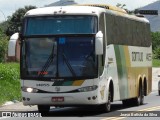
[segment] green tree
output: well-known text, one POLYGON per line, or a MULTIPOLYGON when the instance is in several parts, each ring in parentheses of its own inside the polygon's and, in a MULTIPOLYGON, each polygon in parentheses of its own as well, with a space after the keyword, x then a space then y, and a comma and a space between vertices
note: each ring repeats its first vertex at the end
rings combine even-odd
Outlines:
POLYGON ((7 36, 4 34, 2 29, 0 27, 0 62, 5 62, 6 59, 5 58, 7 50, 8 43, 7 36))
POLYGON ((160 59, 160 47, 158 47, 154 50, 153 51, 153 58, 156 59, 160 59))
POLYGON ((160 32, 152 32, 151 34, 152 40, 152 44, 153 54, 153 58, 158 59, 160 59, 160 43, 159 45, 160 41, 160 32))
POLYGON ((156 48, 160 48, 160 32, 153 32, 151 33, 152 41, 152 49, 155 50, 156 48))
POLYGON ((7 29, 8 23, 9 22, 5 21, 1 23, 0 22, 0 27, 1 29, 3 34, 5 34, 5 33, 7 29))
POLYGON ((18 32, 20 27, 22 27, 23 19, 26 12, 32 9, 36 8, 36 6, 33 6, 29 5, 31 6, 26 6, 23 8, 19 8, 19 9, 15 11, 16 12, 11 15, 13 16, 9 16, 7 20, 8 23, 6 33, 9 37, 10 36, 16 32, 18 32))

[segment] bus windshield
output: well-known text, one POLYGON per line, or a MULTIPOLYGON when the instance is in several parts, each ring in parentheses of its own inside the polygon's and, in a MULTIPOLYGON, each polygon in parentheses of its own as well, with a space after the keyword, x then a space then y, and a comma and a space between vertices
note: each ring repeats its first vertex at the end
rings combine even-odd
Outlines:
POLYGON ((91 34, 96 33, 97 29, 97 20, 95 16, 91 16, 83 15, 84 16, 74 15, 75 16, 64 15, 58 16, 59 15, 55 16, 48 16, 30 17, 26 18, 25 25, 24 34, 25 36, 36 35, 45 35, 62 34, 91 34))
POLYGON ((97 62, 95 54, 95 46, 94 37, 88 37, 90 36, 84 37, 79 36, 75 37, 68 37, 70 36, 64 37, 56 36, 56 37, 26 38, 22 46, 22 72, 23 77, 44 78, 52 78, 81 77, 85 77, 83 78, 90 77, 97 77, 97 62))

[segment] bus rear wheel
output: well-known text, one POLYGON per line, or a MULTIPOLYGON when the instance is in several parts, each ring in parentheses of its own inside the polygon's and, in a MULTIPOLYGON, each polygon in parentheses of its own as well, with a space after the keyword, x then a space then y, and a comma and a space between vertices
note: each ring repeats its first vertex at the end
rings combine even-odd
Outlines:
POLYGON ((50 108, 50 106, 46 105, 38 105, 38 109, 39 113, 41 113, 42 116, 46 116, 49 112, 50 108))
POLYGON ((139 96, 133 99, 134 102, 136 106, 143 105, 144 103, 144 96, 143 89, 144 88, 140 87, 139 92, 139 96))
POLYGON ((160 97, 160 90, 158 92, 160 97))

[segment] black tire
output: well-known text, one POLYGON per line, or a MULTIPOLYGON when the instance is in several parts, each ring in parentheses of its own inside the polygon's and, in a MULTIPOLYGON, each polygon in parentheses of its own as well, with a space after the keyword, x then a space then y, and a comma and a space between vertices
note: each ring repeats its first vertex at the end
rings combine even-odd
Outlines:
POLYGON ((144 103, 144 92, 142 87, 140 87, 139 92, 139 96, 133 99, 133 101, 136 106, 143 105, 144 103))
POLYGON ((158 92, 160 97, 160 90, 158 92))
POLYGON ((131 107, 137 105, 136 100, 138 99, 136 98, 129 98, 131 99, 122 100, 123 106, 126 107, 131 107))
POLYGON ((131 106, 131 102, 132 103, 130 99, 126 99, 128 100, 122 100, 123 106, 126 107, 131 106))
POLYGON ((102 105, 103 111, 107 113, 111 111, 111 98, 112 98, 110 90, 109 89, 108 97, 108 101, 104 104, 102 105))
POLYGON ((50 106, 44 105, 40 105, 36 106, 38 107, 39 114, 40 112, 42 116, 46 116, 49 112, 50 108, 50 106))

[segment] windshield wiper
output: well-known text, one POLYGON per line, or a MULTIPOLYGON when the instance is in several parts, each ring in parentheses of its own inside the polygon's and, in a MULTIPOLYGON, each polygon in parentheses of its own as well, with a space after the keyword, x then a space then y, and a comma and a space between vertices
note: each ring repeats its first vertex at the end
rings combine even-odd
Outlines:
MULTIPOLYGON (((53 61, 56 55, 54 53, 54 43, 53 45, 52 52, 51 53, 44 66, 43 66, 41 71, 39 72, 42 73, 46 72, 50 65, 53 61)), ((43 77, 45 75, 43 74, 39 74, 38 78, 39 77, 43 77)))
MULTIPOLYGON (((50 65, 53 61, 56 55, 50 55, 45 64, 40 72, 42 73, 46 72, 50 65)), ((43 77, 45 75, 43 74, 39 74, 39 77, 43 77)))
POLYGON ((63 52, 62 54, 64 59, 67 66, 74 77, 76 77, 76 74, 73 69, 67 58, 63 52))

